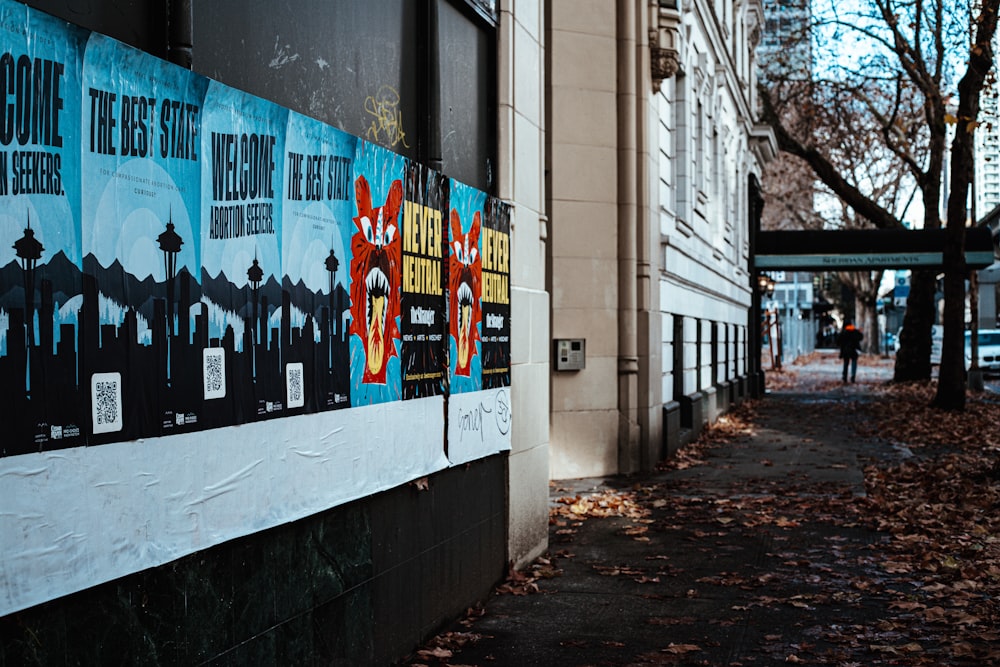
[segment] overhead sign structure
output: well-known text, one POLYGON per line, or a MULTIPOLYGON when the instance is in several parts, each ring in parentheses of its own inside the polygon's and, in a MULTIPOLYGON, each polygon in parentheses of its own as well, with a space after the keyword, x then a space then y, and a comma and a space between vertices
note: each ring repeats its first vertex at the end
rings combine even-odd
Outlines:
MULTIPOLYGON (((944 265, 943 251, 946 241, 947 230, 824 230, 820 231, 763 231, 758 233, 754 261, 755 268, 759 270, 787 269, 804 270, 860 270, 880 268, 907 269, 941 269, 944 265)), ((994 262, 993 244, 988 230, 973 228, 965 230, 965 261, 969 269, 982 269, 994 262)))

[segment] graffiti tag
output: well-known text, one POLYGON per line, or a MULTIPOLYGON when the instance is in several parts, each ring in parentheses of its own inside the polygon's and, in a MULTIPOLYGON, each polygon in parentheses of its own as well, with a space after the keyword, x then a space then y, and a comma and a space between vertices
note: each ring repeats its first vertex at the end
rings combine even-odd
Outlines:
POLYGON ((400 143, 409 149, 402 123, 402 113, 399 108, 400 96, 397 90, 393 86, 382 85, 375 95, 366 97, 363 110, 373 118, 367 130, 367 138, 373 141, 380 142, 384 139, 391 148, 400 143))
POLYGON ((501 389, 494 395, 491 406, 489 400, 481 402, 476 406, 467 411, 460 409, 458 417, 460 434, 460 439, 464 440, 467 433, 472 434, 478 434, 480 442, 485 441, 489 423, 488 416, 493 415, 497 433, 502 436, 506 436, 510 429, 512 418, 507 389, 501 389))
POLYGON ((459 410, 459 419, 461 438, 464 441, 466 433, 478 433, 480 441, 484 440, 482 431, 483 421, 483 407, 481 404, 468 411, 459 410))
POLYGON ((496 425, 498 430, 502 435, 506 435, 509 431, 511 423, 511 412, 507 390, 501 390, 496 393, 494 401, 494 410, 496 425))

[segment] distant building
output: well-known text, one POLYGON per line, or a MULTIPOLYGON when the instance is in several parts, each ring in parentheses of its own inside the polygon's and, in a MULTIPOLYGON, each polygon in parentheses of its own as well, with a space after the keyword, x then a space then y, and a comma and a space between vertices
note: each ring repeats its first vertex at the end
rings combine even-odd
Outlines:
MULTIPOLYGON (((765 27, 757 49, 757 60, 760 78, 765 81, 769 75, 792 81, 810 79, 813 67, 812 44, 809 38, 811 21, 810 0, 763 0, 765 27)), ((811 169, 803 162, 786 153, 781 153, 766 168, 763 185, 769 204, 762 213, 762 230, 803 229, 805 219, 816 219, 811 215, 815 208, 816 179, 811 169)))
MULTIPOLYGON (((982 218, 1000 204, 1000 93, 992 86, 986 85, 982 91, 979 124, 975 132, 975 218, 982 218)), ((1000 45, 1000 40, 994 39, 995 52, 1000 45)))
MULTIPOLYGON (((979 283, 978 318, 978 327, 982 329, 1000 328, 1000 310, 998 306, 1000 302, 1000 262, 995 261, 991 266, 978 272, 979 283)), ((1000 205, 997 205, 980 217, 977 225, 989 229, 992 235, 995 254, 1000 246, 1000 205)))
POLYGON ((775 58, 781 61, 783 71, 789 72, 791 76, 799 74, 806 79, 813 69, 811 41, 808 37, 811 18, 811 0, 763 0, 763 7, 765 25, 757 52, 758 61, 763 65, 765 70, 775 58))
MULTIPOLYGON (((990 229, 996 249, 1000 235, 1000 93, 992 86, 987 85, 983 89, 980 102, 979 124, 975 130, 973 200, 974 207, 972 214, 978 225, 990 229)), ((978 326, 983 329, 1000 327, 1000 313, 997 306, 1000 301, 1000 262, 995 262, 992 266, 978 272, 979 280, 979 309, 978 326)), ((994 38, 994 52, 1000 47, 1000 39, 994 38)))

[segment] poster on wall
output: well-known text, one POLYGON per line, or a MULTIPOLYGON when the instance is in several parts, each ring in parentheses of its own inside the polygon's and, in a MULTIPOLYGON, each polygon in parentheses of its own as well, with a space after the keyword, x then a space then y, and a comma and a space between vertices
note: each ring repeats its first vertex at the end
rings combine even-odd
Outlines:
POLYGON ((402 265, 401 254, 400 215, 404 199, 405 158, 369 142, 358 140, 354 166, 354 225, 351 243, 350 278, 350 305, 351 406, 372 405, 402 399, 400 352, 401 343, 400 326, 402 265))
POLYGON ((480 241, 485 213, 486 193, 456 181, 452 181, 450 198, 449 233, 449 352, 450 390, 452 395, 481 390, 482 386, 481 321, 482 309, 482 259, 480 241))
POLYGON ((445 342, 447 315, 445 293, 447 274, 446 258, 449 178, 411 160, 407 165, 403 214, 401 218, 402 251, 401 337, 402 341, 402 383, 404 400, 443 395, 447 361, 445 342))
POLYGON ((482 252, 482 374, 482 385, 484 389, 509 387, 511 382, 510 331, 510 206, 496 197, 488 197, 486 204, 480 244, 482 252))
POLYGON ((448 456, 453 465, 483 457, 510 448, 511 428, 509 358, 509 208, 500 201, 453 179, 450 185, 450 230, 448 240, 449 361, 448 456))
POLYGON ((78 355, 76 343, 81 298, 80 195, 80 84, 83 53, 87 32, 26 8, 22 3, 0 1, 0 81, 3 87, 3 103, 0 107, 0 421, 3 425, 0 457, 80 445, 86 437, 86 420, 76 378, 78 355))
POLYGON ((199 224, 201 166, 200 119, 207 80, 99 34, 93 34, 87 45, 83 75, 82 141, 81 158, 82 200, 81 220, 84 279, 80 349, 84 401, 89 413, 90 444, 158 435, 200 428, 202 409, 201 372, 205 319, 200 307, 199 224))
POLYGON ((294 112, 289 112, 285 146, 285 177, 281 243, 283 271, 282 287, 290 296, 287 316, 291 332, 286 367, 286 402, 289 409, 310 412, 350 407, 350 356, 346 327, 350 302, 347 289, 355 197, 353 165, 357 139, 349 134, 294 112))
MULTIPOLYGON (((5 502, 0 518, 0 612, 3 616, 387 490, 503 448, 497 417, 509 418, 486 379, 489 328, 467 329, 468 361, 459 377, 474 383, 472 364, 479 363, 478 382, 452 397, 455 445, 450 461, 441 442, 449 383, 447 309, 451 183, 398 155, 28 8, 17 1, 0 2, 0 237, 0 470, 5 502), (415 370, 404 388, 403 359, 415 370)), ((485 255, 462 214, 462 243, 485 255)), ((479 226, 489 226, 488 199, 479 226)))
MULTIPOLYGON (((217 399, 211 413, 220 414, 232 412, 233 422, 242 423, 285 415, 288 396, 285 347, 290 343, 290 294, 282 289, 281 220, 283 199, 285 136, 289 110, 211 80, 208 86, 202 116, 201 139, 201 255, 202 299, 208 322, 208 349, 219 350, 227 362, 223 376, 215 365, 212 374, 225 383, 224 397, 217 399)), ((301 366, 291 366, 291 380, 301 380, 301 366)), ((300 384, 293 386, 295 403, 301 399, 300 384)), ((206 375, 211 357, 205 356, 206 375)))

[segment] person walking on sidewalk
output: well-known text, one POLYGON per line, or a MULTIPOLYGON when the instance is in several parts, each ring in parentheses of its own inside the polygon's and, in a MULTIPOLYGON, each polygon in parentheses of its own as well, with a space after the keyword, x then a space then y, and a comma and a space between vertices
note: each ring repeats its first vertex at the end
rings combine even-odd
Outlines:
POLYGON ((855 327, 851 319, 846 319, 844 326, 839 336, 838 340, 840 351, 840 357, 843 361, 843 381, 845 384, 848 380, 848 372, 850 369, 850 376, 851 382, 856 382, 857 365, 861 342, 863 338, 862 332, 855 327))

